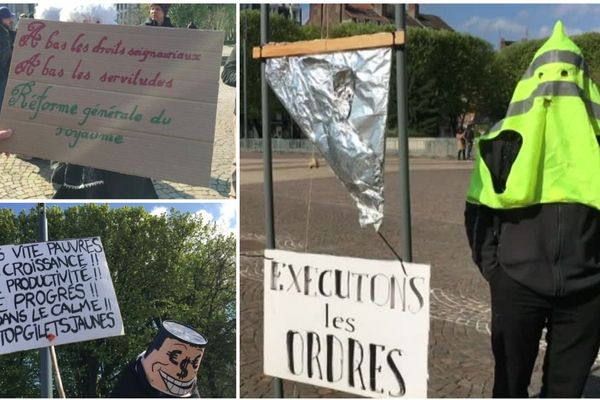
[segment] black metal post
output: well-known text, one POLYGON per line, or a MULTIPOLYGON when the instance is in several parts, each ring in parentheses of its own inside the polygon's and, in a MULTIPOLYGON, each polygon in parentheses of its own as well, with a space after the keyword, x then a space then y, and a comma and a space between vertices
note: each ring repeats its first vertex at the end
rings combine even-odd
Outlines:
MULTIPOLYGON (((39 349, 40 359, 40 376, 41 398, 53 398, 52 383, 52 367, 50 351, 50 347, 47 347, 39 349)), ((38 203, 38 242, 44 242, 48 240, 48 233, 45 203, 38 203)))
MULTIPOLYGON (((265 218, 265 232, 266 236, 265 249, 275 249, 275 243, 274 219, 273 198, 272 161, 271 135, 268 86, 265 75, 266 65, 265 59, 261 61, 261 100, 262 122, 263 159, 264 177, 264 196, 265 218)), ((269 37, 269 4, 261 4, 260 27, 260 41, 261 45, 268 43, 269 37)), ((274 392, 274 398, 283 398, 283 381, 279 378, 273 378, 274 392)))
POLYGON ((244 20, 244 25, 242 41, 242 53, 243 61, 242 65, 243 71, 243 88, 244 92, 243 97, 243 135, 244 139, 248 139, 247 122, 248 121, 247 114, 247 55, 247 37, 248 25, 247 14, 244 20))
MULTIPOLYGON (((410 184, 409 163, 408 140, 407 117, 407 96, 406 73, 406 45, 396 46, 396 78, 397 100, 398 142, 398 148, 400 164, 399 168, 400 188, 400 197, 401 239, 402 243, 401 248, 401 255, 404 260, 408 261, 412 261, 411 209, 410 206, 410 184)), ((405 4, 395 4, 395 22, 397 30, 405 32, 405 39, 406 37, 405 4)))

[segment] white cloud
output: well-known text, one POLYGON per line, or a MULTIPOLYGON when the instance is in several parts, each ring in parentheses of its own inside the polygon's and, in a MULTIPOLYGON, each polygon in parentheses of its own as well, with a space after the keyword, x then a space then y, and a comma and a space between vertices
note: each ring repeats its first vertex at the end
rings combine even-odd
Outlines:
POLYGON ((200 217, 204 223, 214 223, 214 217, 212 214, 205 210, 200 210, 193 214, 197 217, 200 217))
POLYGON ((229 229, 234 229, 236 220, 237 212, 237 202, 233 201, 227 201, 222 203, 220 210, 220 217, 219 221, 220 221, 229 229))
POLYGON ((159 216, 168 215, 169 213, 169 211, 167 207, 161 206, 155 206, 150 212, 151 215, 155 216, 159 216))
POLYGON ((568 18, 575 17, 575 18, 593 15, 600 15, 600 6, 596 4, 561 4, 555 5, 550 9, 550 14, 557 18, 568 18))
POLYGON ((570 36, 583 34, 584 32, 582 29, 578 28, 571 28, 565 27, 565 33, 570 36))
POLYGON ((527 28, 522 24, 503 18, 498 18, 494 19, 476 16, 473 16, 462 25, 465 30, 470 29, 484 33, 496 33, 502 36, 515 36, 520 38, 524 36, 527 28))
POLYGON ((551 30, 550 26, 544 25, 540 27, 539 32, 539 37, 545 37, 550 36, 551 30))
MULTIPOLYGON (((553 29, 554 28, 547 25, 542 25, 539 29, 538 33, 537 38, 546 38, 550 36, 552 33, 553 29)), ((579 35, 585 32, 582 29, 578 28, 570 28, 566 26, 565 27, 565 31, 569 36, 578 35, 579 35)))
POLYGON ((233 201, 226 201, 228 202, 223 202, 220 208, 218 217, 205 210, 200 210, 193 214, 200 217, 204 223, 208 223, 215 224, 217 229, 217 233, 225 235, 237 233, 236 232, 237 203, 233 201))

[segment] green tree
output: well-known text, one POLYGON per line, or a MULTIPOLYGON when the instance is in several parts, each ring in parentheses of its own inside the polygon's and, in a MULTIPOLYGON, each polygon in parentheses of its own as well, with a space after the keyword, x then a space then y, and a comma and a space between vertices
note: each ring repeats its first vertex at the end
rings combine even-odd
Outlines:
MULTIPOLYGON (((199 29, 224 31, 227 38, 231 37, 235 38, 236 21, 235 4, 172 4, 168 12, 168 16, 175 27, 186 28, 191 22, 199 29)), ((150 9, 149 4, 141 4, 139 13, 143 16, 143 20, 148 18, 150 9)))
MULTIPOLYGON (((119 373, 127 364, 146 348, 156 332, 156 326, 161 320, 172 319, 196 327, 207 336, 210 342, 199 373, 199 389, 202 397, 235 397, 235 237, 219 234, 214 224, 192 215, 171 210, 168 216, 153 216, 140 207, 111 209, 106 205, 88 205, 69 208, 64 211, 57 207, 48 209, 49 240, 82 237, 101 236, 124 323, 125 336, 64 345, 56 348, 66 394, 70 397, 106 397, 116 382, 119 373)), ((0 397, 39 397, 38 351, 29 351, 0 356, 0 397)), ((34 242, 37 235, 37 212, 33 209, 15 216, 10 210, 0 209, 0 244, 34 242)))
POLYGON ((235 32, 236 15, 235 12, 235 4, 174 4, 170 7, 169 16, 173 25, 179 27, 185 27, 192 22, 200 29, 211 30, 215 30, 229 32, 235 32))
POLYGON ((465 113, 476 110, 484 91, 484 83, 488 81, 486 67, 493 59, 493 50, 490 44, 480 39, 462 33, 409 28, 407 35, 407 60, 410 84, 408 93, 409 109, 416 108, 408 113, 415 119, 411 122, 415 124, 420 120, 430 120, 437 115, 440 123, 445 120, 449 121, 451 127, 455 128, 462 124, 465 113), (419 104, 423 109, 418 109, 419 104))
MULTIPOLYGON (((240 14, 241 35, 247 26, 247 40, 246 44, 247 70, 248 77, 247 82, 247 93, 248 105, 247 116, 249 120, 259 120, 261 115, 260 107, 261 103, 260 61, 252 58, 252 48, 260 45, 260 12, 256 10, 243 10, 240 14)), ((270 41, 275 42, 290 42, 318 38, 317 33, 314 29, 308 28, 304 28, 295 22, 278 14, 271 14, 269 19, 270 29, 270 41)), ((270 108, 272 115, 286 111, 274 95, 270 95, 270 108)), ((241 96, 243 96, 244 87, 241 87, 241 96)))

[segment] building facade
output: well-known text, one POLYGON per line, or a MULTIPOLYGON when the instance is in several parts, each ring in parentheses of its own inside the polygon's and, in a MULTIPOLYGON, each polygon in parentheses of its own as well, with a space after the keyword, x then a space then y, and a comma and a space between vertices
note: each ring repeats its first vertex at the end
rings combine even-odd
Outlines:
MULTIPOLYGON (((349 22, 360 23, 393 24, 395 16, 395 5, 391 4, 311 4, 308 24, 315 26, 322 30, 334 27, 337 25, 349 22)), ((406 22, 407 26, 427 29, 454 31, 444 20, 437 16, 433 15, 420 13, 419 4, 409 4, 407 8, 406 17, 406 22)))
POLYGON ((117 23, 120 25, 132 25, 134 26, 142 24, 146 19, 148 17, 144 14, 140 4, 116 3, 115 6, 117 10, 117 23))

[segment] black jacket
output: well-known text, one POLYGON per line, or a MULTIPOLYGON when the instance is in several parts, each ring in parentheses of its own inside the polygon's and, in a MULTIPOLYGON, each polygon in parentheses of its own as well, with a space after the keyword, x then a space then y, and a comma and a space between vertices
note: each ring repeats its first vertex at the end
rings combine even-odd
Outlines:
POLYGON ((158 25, 157 21, 153 20, 149 18, 145 21, 143 25, 150 26, 170 27, 174 27, 171 23, 170 18, 165 16, 164 19, 163 23, 162 25, 158 25))
POLYGON ((158 197, 151 179, 149 178, 130 175, 89 167, 72 164, 62 163, 52 163, 52 183, 60 186, 53 198, 56 199, 157 199, 158 197))
MULTIPOLYGON (((568 203, 541 204, 517 209, 503 210, 496 210, 483 206, 467 203, 465 213, 465 224, 473 259, 486 279, 490 279, 498 268, 502 268, 511 278, 540 294, 550 296, 563 296, 589 289, 600 290, 600 211, 582 204, 568 203)), ((522 141, 518 132, 504 131, 496 139, 480 145, 482 161, 486 163, 491 174, 494 190, 499 193, 503 192, 511 169, 521 147, 522 141)))
POLYGON ((5 80, 8 78, 10 65, 11 61, 14 42, 16 34, 15 32, 11 30, 0 24, 0 80, 5 80))
POLYGON ((514 280, 542 295, 555 296, 562 296, 590 289, 600 290, 600 211, 584 205, 560 203, 538 205, 512 210, 493 210, 487 207, 467 203, 465 214, 466 228, 474 262, 478 265, 483 275, 489 280, 497 268, 502 268, 514 280))
POLYGON ((222 71, 221 76, 222 81, 227 85, 232 87, 236 87, 236 48, 234 47, 231 52, 227 59, 222 71))
MULTIPOLYGON (((110 394, 110 397, 115 398, 161 398, 176 397, 174 396, 170 396, 153 388, 148 381, 141 365, 141 358, 139 357, 130 363, 121 373, 118 381, 110 394)), ((200 396, 196 385, 194 385, 191 396, 187 398, 199 398, 200 396)))

